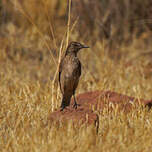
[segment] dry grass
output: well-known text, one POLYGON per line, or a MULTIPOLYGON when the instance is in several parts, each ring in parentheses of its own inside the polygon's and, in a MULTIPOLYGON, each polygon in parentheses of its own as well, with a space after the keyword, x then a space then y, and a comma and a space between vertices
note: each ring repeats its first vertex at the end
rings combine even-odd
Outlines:
MULTIPOLYGON (((56 10, 47 8, 55 8, 53 3, 46 2, 45 5, 36 5, 34 0, 31 6, 26 0, 22 9, 31 14, 31 21, 37 26, 31 24, 29 20, 23 14, 22 18, 15 18, 15 12, 11 4, 7 5, 10 12, 13 11, 12 15, 15 19, 15 24, 13 21, 2 24, 0 28, 2 36, 0 38, 0 115, 0 151, 44 151, 42 152, 51 151, 76 151, 78 152, 99 151, 110 152, 108 151, 127 152, 137 152, 141 151, 148 152, 152 150, 152 140, 151 136, 152 128, 152 111, 141 106, 137 107, 135 106, 133 111, 127 114, 114 111, 110 112, 105 108, 99 115, 99 132, 97 135, 93 126, 86 127, 85 125, 78 128, 72 125, 71 121, 67 124, 53 124, 46 125, 50 113, 60 105, 60 93, 55 78, 57 67, 54 62, 53 57, 57 64, 62 51, 66 45, 66 41, 79 39, 80 42, 84 42, 84 38, 78 37, 79 33, 75 30, 71 31, 79 21, 72 23, 65 21, 59 19, 55 22, 50 22, 43 17, 52 17, 56 10), (68 26, 68 39, 64 37, 68 26), (18 23, 25 25, 17 27, 18 23), (46 13, 42 12, 45 7, 46 13), (48 16, 46 11, 49 10, 48 14, 52 14, 48 16), (40 15, 38 19, 36 13, 40 15), (49 36, 47 32, 51 34, 49 36)), ((110 58, 105 47, 106 41, 102 41, 98 38, 92 46, 95 37, 91 37, 86 43, 91 47, 89 50, 83 51, 79 54, 83 67, 83 71, 77 92, 80 93, 92 90, 112 90, 121 93, 139 98, 151 99, 152 85, 152 73, 149 68, 151 64, 150 51, 150 46, 142 42, 150 35, 146 33, 139 39, 133 38, 132 44, 128 46, 124 45, 117 49, 116 60, 110 58), (129 63, 132 66, 125 66, 129 63), (150 52, 144 54, 141 52, 150 52)), ((58 10, 58 17, 64 12, 58 10)), ((64 4, 62 10, 65 10, 64 4)))

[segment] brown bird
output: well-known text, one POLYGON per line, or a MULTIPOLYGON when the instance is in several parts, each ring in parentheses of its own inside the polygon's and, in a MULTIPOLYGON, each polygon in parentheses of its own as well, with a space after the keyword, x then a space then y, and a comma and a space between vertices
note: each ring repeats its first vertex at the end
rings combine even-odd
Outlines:
POLYGON ((75 91, 78 85, 80 74, 81 76, 81 64, 78 57, 77 58, 77 53, 78 53, 80 49, 84 48, 88 48, 90 47, 81 44, 77 42, 71 42, 68 46, 66 50, 65 54, 60 63, 59 70, 59 80, 60 88, 62 95, 61 110, 62 112, 64 108, 70 105, 70 101, 73 94, 74 99, 74 103, 73 107, 76 108, 77 108, 77 104, 75 96, 75 91))

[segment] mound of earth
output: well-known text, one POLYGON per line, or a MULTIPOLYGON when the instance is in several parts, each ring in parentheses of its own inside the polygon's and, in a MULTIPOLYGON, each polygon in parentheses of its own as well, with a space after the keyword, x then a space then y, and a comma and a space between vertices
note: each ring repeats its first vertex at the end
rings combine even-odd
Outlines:
POLYGON ((60 111, 60 109, 51 113, 49 117, 49 121, 61 122, 65 122, 68 120, 72 120, 73 122, 77 122, 77 124, 84 123, 90 124, 94 123, 94 124, 98 125, 98 117, 97 113, 102 111, 104 107, 108 107, 107 106, 112 110, 116 105, 118 108, 118 110, 122 110, 125 112, 130 112, 133 107, 133 103, 137 103, 138 104, 142 103, 151 107, 152 103, 152 100, 137 99, 133 97, 131 97, 121 94, 115 92, 107 91, 96 91, 92 92, 89 92, 77 95, 77 102, 79 105, 77 109, 75 109, 72 107, 74 103, 73 98, 71 101, 71 105, 63 110, 64 111, 60 111))

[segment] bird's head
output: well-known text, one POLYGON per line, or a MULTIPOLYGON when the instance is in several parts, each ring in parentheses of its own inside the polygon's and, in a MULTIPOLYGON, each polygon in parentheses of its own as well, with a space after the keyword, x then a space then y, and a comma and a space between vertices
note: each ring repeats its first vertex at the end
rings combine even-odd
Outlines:
POLYGON ((66 54, 71 53, 75 53, 76 55, 78 51, 83 48, 88 48, 90 47, 80 44, 82 43, 76 42, 70 42, 70 43, 67 48, 66 53, 66 54))

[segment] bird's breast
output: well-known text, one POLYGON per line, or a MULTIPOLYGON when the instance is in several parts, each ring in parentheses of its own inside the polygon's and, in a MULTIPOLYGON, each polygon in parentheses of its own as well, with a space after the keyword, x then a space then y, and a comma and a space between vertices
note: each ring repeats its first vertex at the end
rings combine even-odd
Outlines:
POLYGON ((65 70, 66 68, 65 75, 68 79, 69 77, 70 79, 70 77, 74 79, 75 78, 79 77, 81 73, 81 65, 79 60, 77 59, 79 58, 73 58, 67 62, 69 63, 67 64, 65 70))

